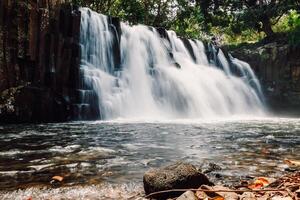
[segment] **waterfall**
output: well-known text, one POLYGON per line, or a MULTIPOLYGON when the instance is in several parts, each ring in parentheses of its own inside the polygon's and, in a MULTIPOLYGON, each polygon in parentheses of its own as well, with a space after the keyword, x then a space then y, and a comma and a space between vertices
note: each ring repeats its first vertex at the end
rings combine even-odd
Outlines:
POLYGON ((210 118, 236 115, 263 114, 264 110, 263 96, 260 85, 249 65, 244 62, 234 58, 227 60, 221 49, 216 52, 213 46, 209 48, 213 58, 207 54, 204 44, 200 41, 180 38, 172 31, 161 32, 154 28, 141 25, 131 26, 121 22, 119 29, 121 33, 118 34, 117 27, 111 23, 111 18, 94 12, 86 8, 81 8, 81 30, 80 34, 81 52, 81 62, 80 69, 86 86, 92 90, 97 95, 97 102, 93 108, 99 111, 101 119, 127 118, 147 118, 162 119, 185 118, 210 118), (232 72, 231 66, 235 66, 243 75, 239 76, 232 72))
POLYGON ((260 83, 258 79, 248 63, 245 62, 233 57, 229 53, 229 58, 232 63, 236 68, 240 74, 241 78, 245 79, 243 80, 245 81, 255 89, 257 94, 258 94, 261 101, 265 104, 265 100, 260 83))

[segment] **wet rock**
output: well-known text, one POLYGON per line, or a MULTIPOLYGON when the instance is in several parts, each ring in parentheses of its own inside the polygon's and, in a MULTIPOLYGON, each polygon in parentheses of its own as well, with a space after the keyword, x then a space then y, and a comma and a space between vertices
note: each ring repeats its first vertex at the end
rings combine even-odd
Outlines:
POLYGON ((160 36, 161 37, 168 40, 169 42, 170 40, 166 29, 161 27, 157 27, 156 29, 160 36))
POLYGON ((299 110, 300 106, 299 101, 300 97, 299 88, 300 88, 299 75, 296 71, 300 69, 300 59, 299 55, 300 49, 300 45, 290 45, 285 42, 281 43, 278 38, 276 42, 266 43, 268 44, 262 43, 243 45, 229 52, 234 56, 249 63, 255 72, 262 85, 265 96, 269 106, 272 111, 278 114, 286 114, 299 116, 300 114, 299 110))
MULTIPOLYGON (((147 171, 144 175, 143 180, 145 193, 148 194, 155 192, 166 190, 175 189, 183 189, 198 188, 204 184, 209 185, 213 185, 212 184, 205 175, 200 172, 196 167, 190 164, 181 162, 177 162, 168 166, 159 168, 151 169, 147 171)), ((179 196, 183 192, 170 192, 168 193, 159 194, 152 197, 160 199, 166 199, 170 197, 174 197, 179 196)))
POLYGON ((202 172, 206 174, 209 173, 216 171, 219 171, 223 169, 218 165, 214 163, 208 163, 208 165, 203 167, 206 168, 206 169, 202 172))
POLYGON ((184 45, 188 51, 193 60, 196 61, 196 58, 194 53, 193 48, 190 42, 191 41, 186 38, 180 38, 184 45))
POLYGON ((1 98, 0 103, 0 123, 14 123, 37 122, 42 122, 65 121, 68 119, 68 109, 69 103, 59 94, 55 93, 51 90, 44 88, 28 86, 21 86, 17 87, 8 89, 8 95, 4 95, 0 94, 1 98))
POLYGON ((175 62, 174 64, 176 68, 181 69, 181 65, 179 63, 175 62))
MULTIPOLYGON (((225 198, 223 199, 230 200, 238 200, 239 198, 238 194, 234 192, 218 192, 217 194, 223 197, 225 198)), ((215 186, 214 185, 213 190, 222 190, 227 191, 225 190, 230 190, 229 188, 221 186, 215 186)))
POLYGON ((194 193, 194 192, 191 191, 187 191, 184 193, 175 200, 197 200, 197 198, 194 193))

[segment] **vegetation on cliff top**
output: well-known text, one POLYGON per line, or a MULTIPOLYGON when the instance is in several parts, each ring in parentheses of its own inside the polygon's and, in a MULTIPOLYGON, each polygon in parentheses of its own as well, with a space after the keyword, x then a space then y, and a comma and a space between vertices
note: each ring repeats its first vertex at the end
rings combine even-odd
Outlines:
POLYGON ((235 44, 245 42, 256 42, 264 38, 276 38, 278 32, 282 33, 291 43, 299 43, 300 39, 300 20, 299 16, 300 6, 300 0, 244 0, 246 1, 235 0, 147 0, 70 0, 76 5, 89 7, 101 13, 116 16, 133 24, 139 23, 154 26, 161 26, 170 29, 175 30, 179 35, 192 38, 210 38, 212 35, 221 37, 224 43, 231 44, 235 44))

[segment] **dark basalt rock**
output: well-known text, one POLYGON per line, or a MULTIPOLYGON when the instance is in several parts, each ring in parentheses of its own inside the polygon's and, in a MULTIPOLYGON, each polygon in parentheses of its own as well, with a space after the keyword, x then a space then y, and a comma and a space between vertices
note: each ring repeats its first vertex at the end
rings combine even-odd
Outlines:
POLYGON ((111 24, 110 24, 109 28, 111 33, 112 34, 114 39, 113 40, 113 45, 112 43, 113 50, 112 55, 113 53, 114 63, 114 69, 112 69, 111 73, 113 73, 113 71, 120 70, 121 70, 121 60, 120 43, 121 35, 119 34, 120 32, 115 25, 111 24))
POLYGON ((169 39, 168 34, 165 28, 159 27, 156 28, 156 29, 160 36, 161 37, 168 40, 170 43, 170 37, 169 39))
POLYGON ((122 32, 121 27, 121 23, 119 18, 115 17, 111 17, 111 24, 115 26, 113 27, 115 27, 118 34, 118 37, 120 40, 122 32))
MULTIPOLYGON (((80 44, 80 31, 81 15, 80 11, 77 7, 67 3, 65 4, 52 5, 50 1, 50 5, 46 4, 40 5, 39 9, 35 7, 30 9, 26 3, 13 6, 9 4, 1 4, 0 8, 8 12, 1 13, 0 18, 0 22, 12 22, 9 26, 6 24, 1 24, 8 34, 6 38, 0 37, 9 49, 4 50, 0 49, 0 54, 4 51, 8 53, 6 57, 11 59, 0 59, 0 123, 39 122, 56 122, 82 119, 87 120, 98 119, 100 115, 99 109, 93 109, 99 107, 96 95, 88 92, 93 88, 84 82, 80 68, 81 47, 80 44), (79 96, 77 91, 83 91, 82 94, 89 94, 85 97, 79 96), (3 71, 1 66, 6 66, 11 71, 3 71), (48 10, 49 6, 54 9, 48 10), (14 51, 7 51, 12 48, 14 51), (18 33, 14 30, 20 30, 18 33), (17 42, 12 43, 12 40, 17 42)), ((120 34, 120 22, 116 19, 111 19, 114 26, 113 32, 115 36, 114 48, 115 62, 116 66, 120 65, 119 41, 117 39, 120 34)))
POLYGON ((176 68, 181 69, 181 65, 179 63, 175 62, 174 64, 176 68))
POLYGON ((15 123, 38 122, 47 122, 64 121, 69 120, 69 116, 70 104, 66 98, 62 95, 56 94, 52 91, 46 88, 33 87, 29 86, 19 86, 21 87, 11 88, 3 92, 0 103, 0 123, 15 123))
POLYGON ((249 63, 260 81, 266 98, 267 103, 270 107, 271 111, 277 114, 300 116, 300 72, 300 45, 289 45, 288 43, 272 42, 273 43, 252 44, 242 45, 237 48, 229 50, 233 56, 249 63))
MULTIPOLYGON (((212 184, 205 175, 200 172, 196 167, 190 164, 181 162, 177 162, 168 166, 149 170, 144 174, 143 180, 145 193, 149 194, 160 191, 174 189, 183 189, 198 188, 202 185, 212 185, 212 184)), ((160 199, 165 199, 178 196, 184 192, 171 192, 167 193, 158 194, 151 197, 155 198, 160 199)))
POLYGON ((188 49, 189 53, 193 59, 195 62, 196 60, 196 58, 192 47, 189 40, 186 38, 180 38, 187 49, 188 49))

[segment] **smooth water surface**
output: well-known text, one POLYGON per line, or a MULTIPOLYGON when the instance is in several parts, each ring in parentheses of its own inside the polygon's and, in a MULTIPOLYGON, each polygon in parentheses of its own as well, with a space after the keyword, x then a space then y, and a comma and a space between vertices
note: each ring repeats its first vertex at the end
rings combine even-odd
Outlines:
POLYGON ((103 122, 80 122, 56 124, 26 125, 6 125, 0 127, 0 189, 5 190, 13 190, 17 188, 27 188, 31 186, 50 186, 49 182, 52 176, 57 175, 65 177, 64 186, 84 185, 86 187, 96 184, 134 184, 141 186, 143 173, 149 168, 162 166, 178 160, 188 161, 200 167, 211 162, 218 164, 223 169, 219 172, 222 176, 235 177, 254 175, 274 176, 282 173, 285 167, 282 159, 300 159, 300 119, 274 118, 267 119, 212 121, 191 121, 155 122, 150 123, 117 121, 103 122))

